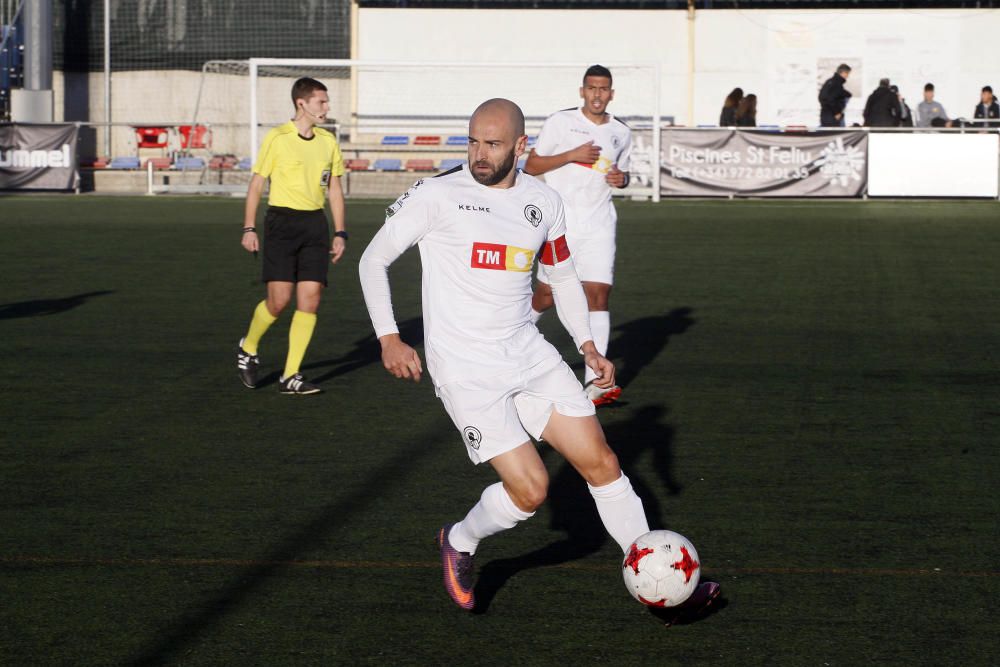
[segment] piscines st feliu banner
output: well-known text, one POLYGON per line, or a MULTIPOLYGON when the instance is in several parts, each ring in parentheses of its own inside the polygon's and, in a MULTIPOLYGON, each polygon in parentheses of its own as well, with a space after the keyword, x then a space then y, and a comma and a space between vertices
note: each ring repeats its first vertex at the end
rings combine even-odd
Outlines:
POLYGON ((868 133, 863 131, 822 131, 805 134, 759 131, 712 130, 684 131, 686 130, 663 130, 661 146, 660 181, 662 195, 722 196, 857 197, 864 192, 867 181, 867 155, 868 133))

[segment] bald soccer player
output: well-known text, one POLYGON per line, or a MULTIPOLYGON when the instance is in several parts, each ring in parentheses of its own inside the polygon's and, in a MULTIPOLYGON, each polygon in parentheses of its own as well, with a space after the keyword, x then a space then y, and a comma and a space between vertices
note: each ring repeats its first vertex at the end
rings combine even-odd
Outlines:
MULTIPOLYGON (((360 273, 365 299, 381 347, 384 367, 395 377, 420 381, 424 367, 416 351, 401 339, 393 315, 387 269, 413 244, 419 247, 422 266, 422 297, 427 365, 436 392, 459 432, 472 462, 489 462, 501 480, 486 488, 477 504, 458 522, 440 527, 438 535, 445 587, 453 601, 466 610, 474 609, 474 557, 480 541, 531 517, 547 496, 548 474, 532 440, 545 440, 577 469, 587 483, 605 527, 624 553, 635 538, 649 531, 643 506, 606 441, 592 402, 556 349, 543 338, 531 319, 531 276, 536 260, 541 264, 578 349, 602 386, 613 386, 615 367, 596 350, 589 327, 587 301, 566 243, 563 206, 559 195, 537 179, 514 168, 526 145, 523 113, 509 100, 493 99, 481 104, 469 123, 468 164, 417 183, 386 210, 386 221, 361 258, 360 273)), ((706 604, 718 591, 710 586, 698 596, 706 604)))

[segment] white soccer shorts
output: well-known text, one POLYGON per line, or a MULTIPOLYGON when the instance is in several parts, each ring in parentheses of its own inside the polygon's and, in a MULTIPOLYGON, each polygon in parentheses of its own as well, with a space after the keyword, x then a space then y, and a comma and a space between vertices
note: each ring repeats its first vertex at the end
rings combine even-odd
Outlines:
MULTIPOLYGON (((575 237, 567 233, 567 241, 578 277, 582 281, 602 283, 613 285, 616 246, 614 235, 607 236, 584 238, 575 237)), ((538 280, 543 283, 549 284, 540 265, 537 274, 538 280)))
POLYGON ((450 383, 437 388, 437 393, 453 422, 461 433, 472 463, 478 464, 511 450, 529 441, 529 435, 539 441, 553 410, 564 416, 583 417, 596 414, 594 405, 587 397, 579 381, 566 363, 561 358, 555 357, 522 372, 479 380, 450 383))

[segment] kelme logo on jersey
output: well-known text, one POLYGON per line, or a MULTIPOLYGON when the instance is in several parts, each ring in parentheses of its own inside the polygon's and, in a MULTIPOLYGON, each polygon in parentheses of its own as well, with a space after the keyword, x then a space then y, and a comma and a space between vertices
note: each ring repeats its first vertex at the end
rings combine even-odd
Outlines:
POLYGON ((531 270, 535 254, 533 250, 498 244, 473 242, 470 266, 474 268, 520 272, 527 272, 531 270))

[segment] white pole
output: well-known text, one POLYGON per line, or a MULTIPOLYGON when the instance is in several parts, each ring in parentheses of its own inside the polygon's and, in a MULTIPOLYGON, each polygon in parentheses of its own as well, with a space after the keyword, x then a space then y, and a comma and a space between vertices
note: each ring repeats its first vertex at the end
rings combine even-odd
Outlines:
POLYGON ((688 0, 688 77, 687 94, 688 98, 687 111, 687 124, 690 128, 695 126, 694 111, 695 77, 695 59, 696 55, 695 40, 696 36, 695 25, 696 12, 693 0, 688 0))
POLYGON ((660 201, 660 191, 661 137, 661 101, 660 97, 661 81, 661 66, 658 62, 654 67, 654 95, 652 147, 651 165, 652 171, 651 177, 653 190, 652 199, 654 203, 660 201))
POLYGON ((111 70, 110 47, 110 0, 104 0, 104 15, 103 19, 104 27, 104 94, 105 116, 105 148, 104 152, 106 157, 111 158, 111 124, 112 120, 111 103, 111 70))
POLYGON ((250 154, 251 161, 256 161, 257 148, 258 144, 258 122, 257 99, 257 80, 258 66, 255 59, 249 59, 249 81, 250 89, 249 94, 250 116, 250 154))
POLYGON ((151 159, 147 161, 147 195, 154 195, 153 185, 154 181, 154 174, 153 176, 154 169, 153 162, 151 159))

